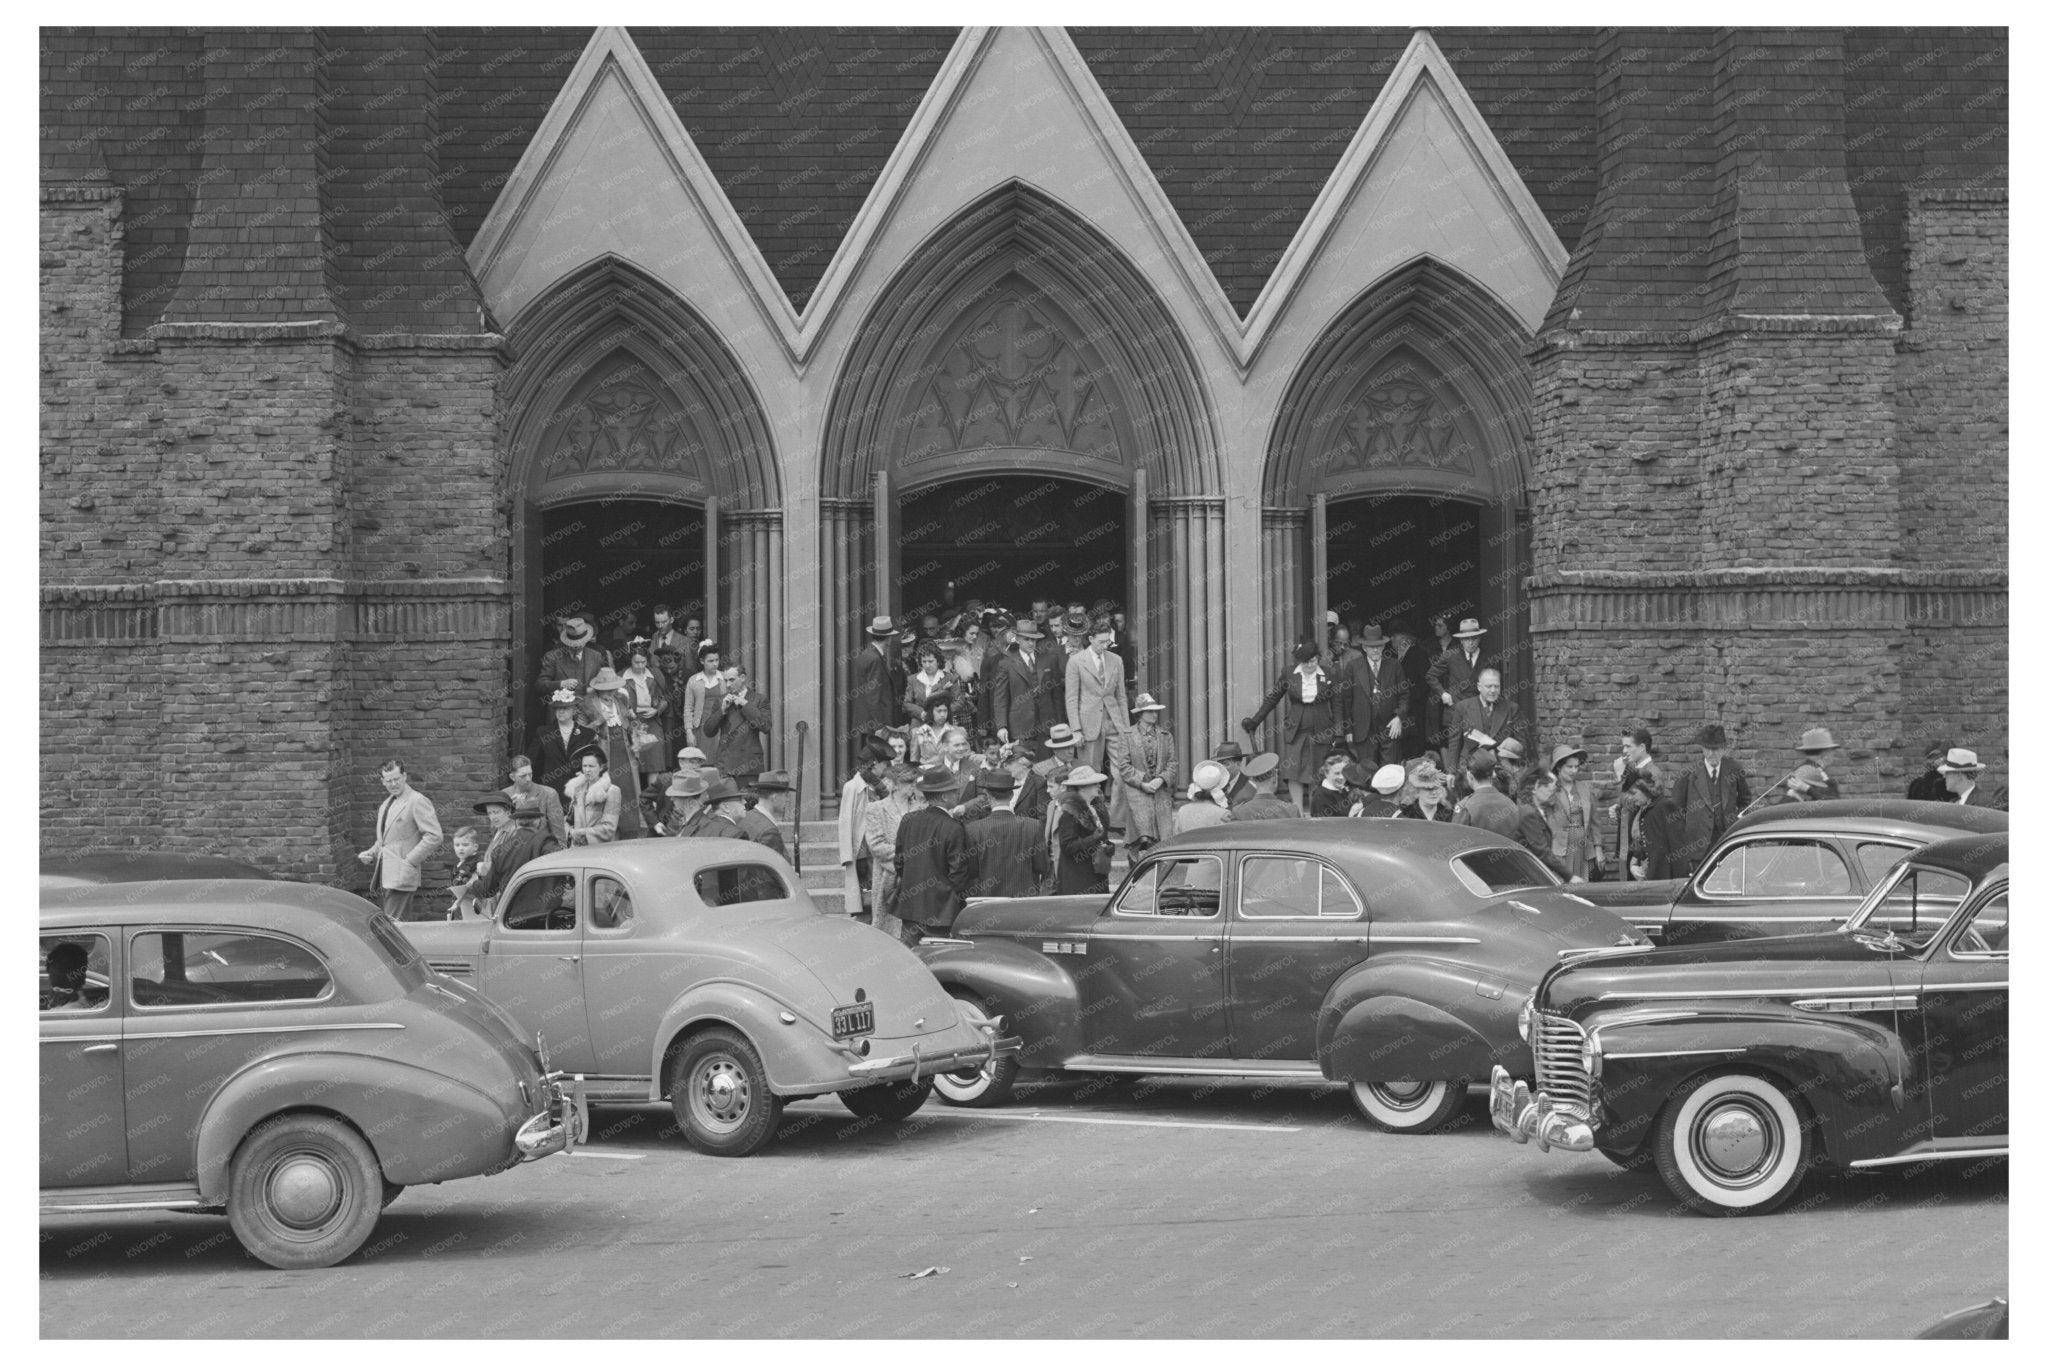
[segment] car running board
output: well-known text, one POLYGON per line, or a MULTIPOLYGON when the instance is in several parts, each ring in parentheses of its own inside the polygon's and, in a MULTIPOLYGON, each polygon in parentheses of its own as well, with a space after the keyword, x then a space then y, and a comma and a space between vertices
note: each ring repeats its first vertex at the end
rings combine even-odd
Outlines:
POLYGON ((1324 1076, 1319 1064, 1313 1061, 1218 1059, 1167 1057, 1138 1057, 1107 1055, 1078 1055, 1061 1064, 1061 1070, 1127 1074, 1223 1077, 1268 1080, 1310 1081, 1322 1085, 1336 1085, 1324 1076))
POLYGON ((1916 1164, 1923 1162, 2002 1157, 2009 1156, 2009 1145, 2006 1135, 1987 1136, 1966 1140, 1938 1139, 1923 1143, 1893 1156, 1853 1161, 1848 1165, 1854 1169, 1916 1164))
POLYGON ((183 1183, 171 1185, 127 1185, 68 1188, 40 1191, 39 1214, 115 1211, 197 1209, 208 1208, 196 1184, 183 1183))

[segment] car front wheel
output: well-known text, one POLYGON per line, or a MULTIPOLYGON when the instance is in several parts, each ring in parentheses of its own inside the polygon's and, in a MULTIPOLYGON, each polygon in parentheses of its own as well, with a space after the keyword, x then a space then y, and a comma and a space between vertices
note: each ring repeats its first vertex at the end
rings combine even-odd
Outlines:
POLYGON ((1460 1078, 1430 1081, 1354 1082, 1349 1085, 1353 1101, 1363 1117, 1376 1127, 1390 1133, 1413 1134, 1428 1133, 1441 1127, 1459 1110, 1466 1095, 1466 1082, 1460 1078))
POLYGON ((1654 1151, 1659 1174, 1684 1207, 1704 1213, 1726 1216, 1768 1213, 1784 1203, 1795 1191, 1812 1157, 1807 1127, 1794 1099, 1774 1080, 1754 1073, 1732 1072, 1708 1077, 1666 1104, 1659 1118, 1654 1151))
POLYGON ((298 1114, 275 1117, 250 1132, 237 1151, 230 1169, 228 1215, 233 1232, 249 1253, 276 1269, 306 1269, 332 1266, 358 1251, 374 1229, 384 1200, 385 1184, 375 1152, 359 1134, 343 1122, 322 1115, 298 1114))
POLYGON ((921 1108, 933 1091, 933 1079, 925 1078, 912 1082, 886 1083, 854 1088, 839 1092, 839 1097, 851 1113, 862 1118, 875 1118, 891 1122, 907 1120, 921 1108))
POLYGON ((755 1049, 742 1035, 728 1028, 712 1028, 692 1036, 673 1058, 666 1085, 678 1124, 691 1146, 708 1155, 736 1157, 754 1153, 771 1139, 779 1121, 781 1100, 770 1091, 765 1070, 755 1049))
MULTIPOLYGON (((992 1107, 1002 1104, 1010 1097, 1020 1070, 1016 1057, 1012 1055, 993 1059, 978 1067, 939 1075, 934 1078, 935 1088, 941 1101, 951 1105, 966 1107, 992 1107)), ((979 998, 962 993, 954 998, 962 1007, 966 1016, 978 1028, 991 1018, 979 998)))

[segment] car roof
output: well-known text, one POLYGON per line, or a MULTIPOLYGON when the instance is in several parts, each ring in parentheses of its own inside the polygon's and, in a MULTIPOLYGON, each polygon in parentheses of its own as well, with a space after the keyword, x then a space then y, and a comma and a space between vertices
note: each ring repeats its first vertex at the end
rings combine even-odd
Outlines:
POLYGON ((269 880, 272 874, 252 864, 220 855, 156 850, 93 850, 66 854, 42 854, 39 863, 40 884, 46 888, 69 886, 161 880, 205 879, 269 880))
POLYGON ((1888 798, 1853 798, 1814 802, 1790 802, 1758 810, 1737 821, 1728 832, 1734 834, 1766 826, 1801 825, 1834 833, 1911 835, 1924 839, 1943 838, 1953 834, 2000 834, 2010 829, 2008 813, 1980 807, 1967 807, 1954 803, 1888 798))
POLYGON ((372 903, 351 893, 315 884, 276 881, 179 879, 92 885, 45 890, 41 896, 41 925, 46 930, 105 925, 127 926, 199 921, 271 929, 323 939, 339 926, 358 937, 367 930, 368 919, 381 912, 372 903))
POLYGON ((531 870, 613 869, 628 877, 665 878, 688 878, 701 868, 743 860, 763 862, 779 868, 789 868, 787 861, 766 846, 746 840, 723 837, 654 837, 575 847, 544 854, 520 866, 521 876, 531 870))
POLYGON ((2009 863, 2009 835, 1995 834, 1951 838, 1928 844, 1910 855, 1912 862, 1953 871, 1976 883, 2003 869, 2009 863))
POLYGON ((1521 846, 1501 835, 1480 828, 1446 822, 1380 818, 1367 819, 1301 818, 1231 822, 1195 829, 1162 841, 1152 849, 1162 851, 1184 848, 1222 847, 1264 850, 1278 848, 1324 854, 1338 859, 1362 857, 1376 861, 1403 858, 1446 859, 1471 849, 1521 846))

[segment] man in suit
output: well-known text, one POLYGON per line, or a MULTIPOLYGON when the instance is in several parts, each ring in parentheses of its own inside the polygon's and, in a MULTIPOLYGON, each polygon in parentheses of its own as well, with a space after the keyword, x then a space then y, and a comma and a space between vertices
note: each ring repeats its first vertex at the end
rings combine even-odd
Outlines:
POLYGON ((990 814, 967 825, 966 830, 975 875, 968 895, 979 897, 1017 897, 1034 895, 1050 870, 1050 857, 1041 819, 1028 819, 1015 811, 1016 782, 1009 770, 995 769, 980 774, 979 787, 993 804, 990 814))
POLYGON ((974 754, 965 730, 957 726, 947 726, 940 734, 940 753, 931 770, 947 774, 946 790, 931 796, 931 803, 945 809, 957 819, 968 817, 968 803, 976 794, 977 785, 984 771, 982 760, 974 754))
POLYGON ((1036 758, 1045 756, 1044 738, 1057 719, 1055 704, 1057 690, 1051 656, 1042 647, 1044 639, 1034 620, 1023 620, 1014 627, 1017 645, 1002 657, 987 684, 993 725, 999 742, 1028 744, 1036 758))
POLYGON ((1408 688, 1402 706, 1402 735, 1388 761, 1403 761, 1421 754, 1427 743, 1424 702, 1430 696, 1426 676, 1431 659, 1404 623, 1398 621, 1387 627, 1393 654, 1408 688))
POLYGON ((1069 726, 1081 736, 1076 763, 1104 770, 1110 737, 1131 729, 1123 660, 1112 648, 1113 630, 1105 617, 1089 624, 1087 646, 1068 657, 1065 668, 1065 711, 1069 726))
POLYGON ((1258 795, 1257 789, 1245 771, 1246 765, 1245 756, 1240 746, 1234 741, 1225 741, 1210 757, 1222 767, 1226 775, 1221 791, 1224 804, 1233 810, 1242 806, 1258 795))
POLYGON ((972 859, 965 826, 933 802, 948 793, 951 775, 942 769, 927 769, 919 775, 913 807, 900 822, 895 844, 894 865, 896 880, 891 914, 901 923, 900 938, 912 947, 928 933, 941 933, 950 928, 972 886, 972 859))
POLYGON ((1742 766, 1727 756, 1727 736, 1721 724, 1711 722, 1700 729, 1693 742, 1701 749, 1701 758, 1680 771, 1674 782, 1669 796, 1679 812, 1684 827, 1678 856, 1695 867, 1753 799, 1749 778, 1742 766))
POLYGON ((1408 698, 1408 682, 1379 625, 1366 625, 1355 642, 1356 647, 1341 657, 1338 671, 1346 740, 1353 745, 1359 762, 1374 769, 1397 758, 1406 724, 1403 717, 1408 698))
POLYGON ((744 787, 765 767, 765 734, 773 722, 769 700, 751 685, 751 680, 744 666, 733 664, 724 669, 715 690, 707 693, 705 711, 699 729, 709 742, 707 748, 714 765, 744 787))
POLYGON ((522 799, 530 799, 538 805, 549 833, 560 848, 566 841, 566 822, 560 795, 551 787, 535 782, 533 764, 526 755, 514 755, 508 766, 509 783, 502 791, 515 805, 522 799))
POLYGON ((672 689, 679 688, 696 669, 696 641, 677 628, 671 607, 664 603, 653 608, 655 628, 650 644, 654 660, 663 673, 665 683, 672 689))
POLYGON ((1465 756, 1477 747, 1491 748, 1511 735, 1522 739, 1522 727, 1517 704, 1503 697, 1500 670, 1489 666, 1479 671, 1476 695, 1460 700, 1451 710, 1447 726, 1447 753, 1453 772, 1462 770, 1465 756))
POLYGON ((442 843, 443 833, 432 801, 411 788, 403 763, 392 758, 381 765, 380 778, 388 796, 378 809, 374 844, 357 854, 360 862, 376 868, 375 885, 381 889, 383 912, 395 920, 403 920, 421 884, 421 868, 430 853, 442 843))
POLYGON ((1298 818, 1304 815, 1298 806, 1280 797, 1277 792, 1280 763, 1278 754, 1261 752, 1242 765, 1242 776, 1253 785, 1253 795, 1242 803, 1233 804, 1230 818, 1233 822, 1298 818))
POLYGON ((1479 748, 1468 751, 1461 771, 1468 794, 1456 805, 1451 822, 1489 830, 1514 840, 1520 825, 1520 812, 1515 802, 1500 792, 1494 781, 1497 757, 1490 749, 1479 748))
POLYGON ((570 612, 561 618, 557 647, 549 650, 543 656, 536 686, 542 699, 550 698, 565 683, 573 684, 580 695, 587 695, 589 682, 612 663, 609 653, 594 644, 595 632, 588 615, 570 612))
POLYGON ((1475 618, 1465 618, 1453 635, 1456 645, 1442 653, 1429 667, 1426 674, 1427 682, 1447 714, 1459 701, 1477 695, 1479 674, 1491 667, 1498 673, 1500 666, 1498 658, 1482 653, 1479 640, 1487 632, 1475 618))
POLYGON ((1950 748, 1938 770, 1943 775, 1953 800, 1960 804, 2004 811, 2009 809, 2008 793, 2004 787, 1990 788, 1979 786, 1977 779, 1984 770, 1974 751, 1961 748, 1950 748))
POLYGON ((895 707, 901 691, 893 688, 888 648, 897 631, 891 617, 884 615, 874 617, 866 631, 870 642, 860 650, 853 663, 850 693, 849 733, 852 751, 856 764, 869 737, 894 725, 896 720, 895 707))

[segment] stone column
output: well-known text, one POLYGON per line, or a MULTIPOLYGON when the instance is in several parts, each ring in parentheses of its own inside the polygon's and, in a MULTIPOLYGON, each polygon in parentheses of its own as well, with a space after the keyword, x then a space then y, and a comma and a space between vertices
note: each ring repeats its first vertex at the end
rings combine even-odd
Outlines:
POLYGON ((1228 715, 1226 622, 1227 576, 1224 563, 1224 502, 1217 497, 1177 497, 1152 499, 1158 563, 1172 574, 1159 582, 1157 618, 1161 627, 1167 706, 1179 739, 1183 772, 1235 729, 1236 720, 1228 715))
POLYGON ((847 727, 852 660, 866 643, 864 629, 875 601, 873 505, 868 500, 825 498, 820 505, 820 600, 824 607, 824 620, 814 645, 821 653, 822 694, 816 752, 819 756, 820 798, 835 796, 838 782, 843 780, 851 751, 847 727))
POLYGON ((788 714, 782 689, 783 677, 785 602, 781 509, 730 509, 720 518, 720 581, 716 593, 732 644, 727 658, 738 658, 749 670, 757 690, 771 702, 773 724, 766 739, 768 767, 784 767, 795 717, 788 714))
MULTIPOLYGON (((1303 598, 1310 548, 1308 537, 1309 515, 1306 508, 1268 507, 1262 509, 1259 657, 1259 678, 1267 679, 1291 659, 1291 646, 1304 615, 1303 598)), ((1268 722, 1269 732, 1275 733, 1280 719, 1277 713, 1268 722)))

